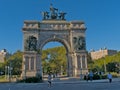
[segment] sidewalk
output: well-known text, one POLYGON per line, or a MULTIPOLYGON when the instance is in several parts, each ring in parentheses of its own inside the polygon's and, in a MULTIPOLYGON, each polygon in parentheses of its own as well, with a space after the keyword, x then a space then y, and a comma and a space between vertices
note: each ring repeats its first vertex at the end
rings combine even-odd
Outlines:
MULTIPOLYGON (((87 81, 85 80, 81 80, 78 78, 55 78, 55 80, 54 78, 52 82, 55 83, 62 83, 66 84, 77 83, 87 83, 87 81)), ((110 81, 107 79, 103 79, 99 80, 95 80, 91 81, 89 79, 88 84, 89 82, 102 83, 108 83, 110 81)), ((113 77, 112 82, 120 82, 120 78, 114 78, 113 77)))

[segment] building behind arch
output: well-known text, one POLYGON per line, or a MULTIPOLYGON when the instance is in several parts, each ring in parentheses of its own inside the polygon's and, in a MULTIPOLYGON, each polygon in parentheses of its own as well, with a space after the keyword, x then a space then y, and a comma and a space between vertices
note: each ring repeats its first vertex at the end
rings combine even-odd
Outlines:
POLYGON ((112 56, 111 55, 117 54, 117 50, 113 50, 109 49, 105 48, 107 49, 101 49, 97 51, 92 50, 90 53, 91 57, 92 60, 96 60, 106 56, 108 55, 112 56))
POLYGON ((7 55, 7 50, 6 49, 2 49, 0 52, 0 63, 4 63, 5 62, 5 58, 7 55))

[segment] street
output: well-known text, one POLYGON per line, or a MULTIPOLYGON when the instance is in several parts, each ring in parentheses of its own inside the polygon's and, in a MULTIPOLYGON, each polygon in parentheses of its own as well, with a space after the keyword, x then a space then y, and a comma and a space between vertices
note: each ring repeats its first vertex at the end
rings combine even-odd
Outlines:
POLYGON ((0 83, 0 90, 120 90, 120 82, 118 81, 116 82, 109 83, 107 82, 76 82, 68 83, 70 82, 66 83, 58 82, 54 82, 52 83, 52 87, 48 87, 47 83, 0 83))

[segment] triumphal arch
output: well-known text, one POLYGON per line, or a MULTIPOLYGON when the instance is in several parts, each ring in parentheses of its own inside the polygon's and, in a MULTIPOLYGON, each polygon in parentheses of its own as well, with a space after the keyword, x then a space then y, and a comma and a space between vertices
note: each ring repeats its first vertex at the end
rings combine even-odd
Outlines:
POLYGON ((42 12, 43 20, 41 21, 28 20, 24 21, 24 25, 22 29, 23 33, 23 45, 24 51, 23 55, 22 76, 23 78, 26 77, 42 76, 42 68, 41 61, 42 49, 45 44, 52 41, 56 41, 62 43, 66 49, 67 65, 67 75, 71 77, 71 76, 74 77, 79 76, 84 74, 88 71, 87 66, 87 60, 86 41, 85 33, 86 29, 85 24, 83 21, 66 21, 65 17, 67 13, 63 12, 59 12, 59 10, 51 5, 50 8, 50 12, 44 11, 46 12, 42 12))

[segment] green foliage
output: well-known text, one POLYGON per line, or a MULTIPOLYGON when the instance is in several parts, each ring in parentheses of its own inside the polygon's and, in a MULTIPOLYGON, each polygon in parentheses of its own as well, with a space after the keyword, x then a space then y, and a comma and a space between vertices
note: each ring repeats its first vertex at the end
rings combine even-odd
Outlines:
POLYGON ((119 68, 117 66, 118 62, 110 62, 105 66, 107 67, 107 71, 110 72, 119 72, 119 68))
POLYGON ((89 69, 95 71, 93 72, 99 71, 97 72, 101 71, 104 72, 104 65, 106 65, 107 72, 118 72, 120 68, 120 53, 119 51, 116 55, 110 56, 106 56, 103 58, 96 60, 91 63, 88 63, 88 67, 89 69))
POLYGON ((0 63, 0 71, 4 72, 5 66, 5 64, 4 63, 0 63))
MULTIPOLYGON (((93 80, 106 79, 107 79, 107 75, 103 75, 95 74, 93 76, 93 80)), ((87 80, 86 76, 84 76, 84 80, 87 80)), ((90 80, 90 77, 88 75, 88 80, 90 80)))
POLYGON ((96 74, 93 75, 93 80, 97 80, 100 79, 100 75, 96 74))
POLYGON ((22 80, 17 81, 19 82, 32 83, 38 83, 43 82, 42 78, 36 77, 29 77, 31 78, 27 78, 22 80))
POLYGON ((101 76, 101 79, 107 79, 107 75, 105 74, 101 76))
POLYGON ((65 72, 66 74, 66 65, 67 67, 66 62, 67 62, 66 57, 66 52, 65 48, 61 46, 62 47, 49 48, 51 49, 43 50, 42 53, 42 59, 43 73, 46 74, 50 72, 52 73, 56 73, 56 74, 61 72, 61 68, 64 74, 65 72))
POLYGON ((23 53, 22 52, 18 50, 19 51, 17 51, 6 60, 5 65, 6 66, 10 66, 12 69, 12 74, 15 75, 20 75, 22 71, 21 72, 22 68, 22 57, 23 53))

